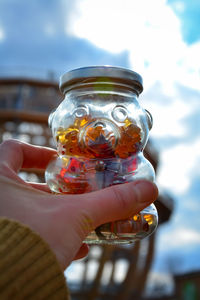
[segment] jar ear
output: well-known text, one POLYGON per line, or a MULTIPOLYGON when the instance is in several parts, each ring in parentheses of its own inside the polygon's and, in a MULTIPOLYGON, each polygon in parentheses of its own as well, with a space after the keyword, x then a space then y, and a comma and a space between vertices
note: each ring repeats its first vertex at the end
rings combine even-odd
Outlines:
POLYGON ((149 130, 151 130, 151 129, 153 125, 153 118, 151 114, 148 110, 145 109, 147 120, 149 130))

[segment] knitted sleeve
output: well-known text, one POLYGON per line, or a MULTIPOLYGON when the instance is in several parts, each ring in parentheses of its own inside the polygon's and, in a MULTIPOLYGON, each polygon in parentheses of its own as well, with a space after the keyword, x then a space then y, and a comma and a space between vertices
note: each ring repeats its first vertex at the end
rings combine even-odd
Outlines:
POLYGON ((0 299, 11 299, 15 300, 30 299, 60 299, 58 300, 69 299, 69 295, 64 275, 57 260, 55 255, 51 250, 47 243, 36 233, 26 226, 15 221, 4 218, 0 218, 0 299))

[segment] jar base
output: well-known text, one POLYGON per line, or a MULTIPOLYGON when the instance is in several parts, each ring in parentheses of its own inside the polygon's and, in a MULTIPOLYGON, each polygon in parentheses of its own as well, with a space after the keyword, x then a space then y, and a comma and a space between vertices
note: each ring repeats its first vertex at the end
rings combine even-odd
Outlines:
POLYGON ((109 236, 105 239, 98 239, 95 233, 96 232, 92 232, 83 242, 89 245, 115 245, 130 244, 134 243, 134 242, 142 239, 150 235, 140 233, 140 234, 134 236, 132 235, 127 235, 122 237, 118 237, 112 238, 109 236))
POLYGON ((153 233, 157 226, 158 222, 157 212, 155 206, 152 204, 146 208, 136 215, 130 218, 125 220, 121 220, 104 224, 98 227, 87 236, 84 242, 88 244, 104 245, 111 244, 109 245, 129 244, 133 243, 138 240, 140 240, 148 236, 153 233))

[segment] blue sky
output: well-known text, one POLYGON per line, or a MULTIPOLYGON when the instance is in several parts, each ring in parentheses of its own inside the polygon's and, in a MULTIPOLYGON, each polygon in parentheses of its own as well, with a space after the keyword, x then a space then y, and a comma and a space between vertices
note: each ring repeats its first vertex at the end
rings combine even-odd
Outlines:
POLYGON ((199 0, 194 0, 190 1, 186 0, 179 1, 175 0, 168 0, 167 2, 172 8, 175 13, 179 18, 181 22, 181 32, 184 40, 189 44, 194 43, 200 40, 200 31, 199 27, 200 13, 200 4, 199 0))
POLYGON ((200 1, 196 0, 153 0, 100 0, 33 0, 0 0, 0 76, 25 75, 43 77, 47 75, 49 71, 53 71, 56 79, 64 72, 73 68, 90 65, 101 65, 108 64, 130 68, 141 74, 144 79, 144 91, 140 99, 142 105, 152 113, 154 120, 154 126, 151 133, 151 137, 160 152, 160 166, 157 179, 160 188, 167 190, 176 200, 175 210, 170 223, 162 226, 158 231, 157 238, 157 255, 154 265, 153 272, 169 272, 168 262, 179 254, 182 258, 182 263, 175 266, 174 272, 181 272, 190 271, 196 268, 200 269, 200 163, 200 127, 199 123, 200 107, 200 1))

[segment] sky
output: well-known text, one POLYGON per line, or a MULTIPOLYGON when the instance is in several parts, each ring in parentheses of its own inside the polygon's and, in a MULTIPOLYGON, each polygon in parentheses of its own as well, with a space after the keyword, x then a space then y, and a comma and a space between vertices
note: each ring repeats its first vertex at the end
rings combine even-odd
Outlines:
POLYGON ((90 65, 111 65, 129 68, 141 74, 144 80, 144 91, 140 98, 141 105, 152 113, 154 121, 154 125, 150 134, 151 138, 160 154, 160 165, 157 177, 157 182, 161 190, 166 190, 175 200, 175 208, 170 223, 160 226, 157 232, 157 239, 156 256, 153 266, 153 272, 168 272, 179 273, 200 269, 200 120, 200 0, 194 0, 100 0, 33 0, 0 0, 0 76, 26 75, 43 78, 54 75, 55 81, 67 70, 90 65))

